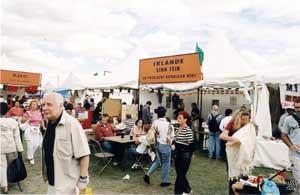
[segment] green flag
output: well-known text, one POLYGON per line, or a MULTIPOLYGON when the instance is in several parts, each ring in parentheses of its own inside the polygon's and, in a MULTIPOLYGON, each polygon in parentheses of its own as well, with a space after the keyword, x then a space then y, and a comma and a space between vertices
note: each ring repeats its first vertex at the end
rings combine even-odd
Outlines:
POLYGON ((3 87, 3 91, 6 91, 7 89, 7 85, 4 84, 3 87))
POLYGON ((196 43, 196 52, 198 53, 199 59, 200 64, 202 65, 204 58, 204 53, 202 49, 198 46, 198 43, 196 43))

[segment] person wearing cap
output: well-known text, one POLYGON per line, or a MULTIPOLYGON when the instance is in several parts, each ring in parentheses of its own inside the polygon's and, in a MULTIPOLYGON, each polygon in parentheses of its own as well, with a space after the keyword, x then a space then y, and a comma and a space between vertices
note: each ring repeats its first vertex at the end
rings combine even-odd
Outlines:
POLYGON ((160 185, 161 187, 165 187, 171 185, 169 181, 169 175, 171 160, 171 145, 174 135, 174 131, 173 127, 170 122, 169 123, 165 117, 166 111, 166 110, 163 106, 159 106, 155 111, 158 117, 158 119, 154 121, 151 128, 155 130, 156 132, 156 140, 157 146, 156 144, 158 156, 154 162, 146 175, 145 174, 143 178, 145 182, 145 183, 150 184, 150 176, 155 172, 157 168, 161 166, 162 167, 161 172, 161 180, 162 180, 160 185))
POLYGON ((293 165, 292 170, 293 176, 296 182, 296 193, 300 195, 300 105, 295 105, 295 112, 292 113, 288 116, 286 118, 283 125, 282 129, 281 138, 284 143, 288 146, 289 150, 289 158, 291 162, 294 166, 293 165))

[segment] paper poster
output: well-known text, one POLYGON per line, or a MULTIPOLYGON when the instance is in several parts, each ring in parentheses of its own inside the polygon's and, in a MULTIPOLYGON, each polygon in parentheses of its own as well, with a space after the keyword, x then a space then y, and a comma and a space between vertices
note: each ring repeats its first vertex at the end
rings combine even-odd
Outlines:
POLYGON ((122 121, 125 120, 125 115, 127 114, 131 114, 132 118, 132 119, 137 120, 138 118, 138 105, 136 104, 132 104, 134 105, 122 105, 122 121))
POLYGON ((289 106, 300 106, 300 84, 285 84, 280 85, 280 99, 283 110, 284 109, 289 106))

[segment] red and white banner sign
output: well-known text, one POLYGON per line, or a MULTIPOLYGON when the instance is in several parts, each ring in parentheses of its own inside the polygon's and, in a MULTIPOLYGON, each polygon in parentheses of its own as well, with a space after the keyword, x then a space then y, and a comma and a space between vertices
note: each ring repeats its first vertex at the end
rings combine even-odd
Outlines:
POLYGON ((289 106, 293 106, 300 107, 300 84, 285 84, 281 85, 280 86, 280 96, 281 104, 283 109, 287 108, 289 106))

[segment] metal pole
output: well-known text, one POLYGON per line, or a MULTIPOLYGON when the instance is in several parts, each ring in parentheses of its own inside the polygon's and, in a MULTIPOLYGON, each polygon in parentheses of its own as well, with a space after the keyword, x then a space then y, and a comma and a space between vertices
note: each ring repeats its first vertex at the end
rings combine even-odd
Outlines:
POLYGON ((199 100, 200 92, 200 88, 198 88, 197 91, 197 105, 199 109, 199 100))
POLYGON ((201 90, 200 103, 200 110, 199 108, 200 112, 200 118, 202 118, 202 113, 203 99, 203 88, 201 85, 200 90, 201 90))

